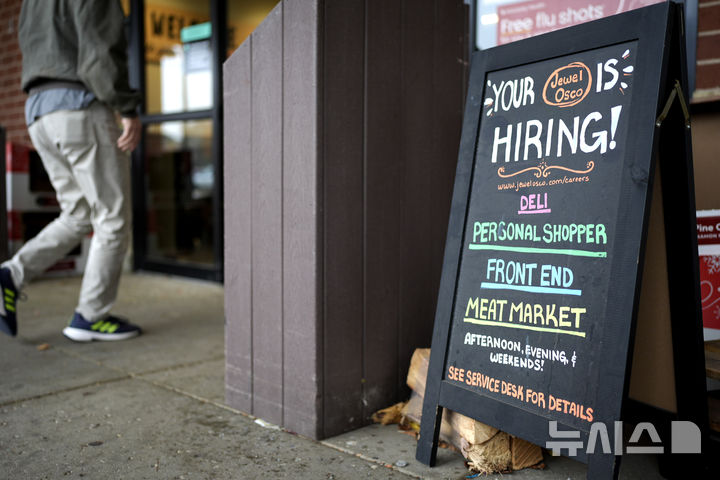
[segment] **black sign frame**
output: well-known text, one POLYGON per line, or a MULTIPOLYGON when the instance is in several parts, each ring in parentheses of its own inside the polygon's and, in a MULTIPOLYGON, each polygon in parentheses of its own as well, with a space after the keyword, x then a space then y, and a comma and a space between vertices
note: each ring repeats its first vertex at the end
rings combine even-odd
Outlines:
MULTIPOLYGON (((608 296, 605 327, 600 344, 600 356, 610 360, 600 369, 596 404, 604 406, 594 420, 609 425, 621 418, 628 391, 652 192, 657 166, 663 171, 662 190, 667 251, 678 415, 669 417, 694 421, 705 434, 707 422, 701 313, 699 299, 695 210, 689 123, 679 106, 673 107, 663 126, 658 119, 675 85, 687 85, 682 30, 682 8, 671 1, 473 54, 465 114, 432 341, 432 351, 416 458, 427 465, 434 465, 443 406, 543 446, 549 441, 548 420, 557 420, 560 430, 574 430, 560 419, 539 415, 498 401, 448 381, 446 368, 468 213, 488 73, 633 41, 638 43, 636 69, 646 73, 635 80, 633 98, 627 113, 632 130, 626 141, 620 197, 616 228, 614 245, 623 245, 613 251, 610 275, 620 283, 608 296)), ((588 478, 607 478, 618 475, 619 458, 611 454, 587 454, 578 450, 577 459, 589 464, 588 478)), ((587 446, 588 431, 580 431, 580 440, 587 446)))

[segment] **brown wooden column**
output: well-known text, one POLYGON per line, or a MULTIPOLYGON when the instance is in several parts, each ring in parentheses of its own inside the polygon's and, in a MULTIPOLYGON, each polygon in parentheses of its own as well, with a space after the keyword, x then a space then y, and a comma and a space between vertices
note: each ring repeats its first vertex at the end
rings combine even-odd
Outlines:
POLYGON ((365 425, 374 411, 406 397, 405 376, 414 347, 429 346, 463 112, 467 52, 466 13, 462 0, 398 0, 383 2, 364 0, 284 0, 224 65, 225 195, 226 389, 229 405, 310 437, 323 438, 365 425))

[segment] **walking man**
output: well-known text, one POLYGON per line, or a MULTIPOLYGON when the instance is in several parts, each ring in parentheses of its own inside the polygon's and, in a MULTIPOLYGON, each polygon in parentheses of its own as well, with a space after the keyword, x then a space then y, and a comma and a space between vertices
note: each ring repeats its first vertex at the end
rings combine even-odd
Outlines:
POLYGON ((129 154, 140 139, 141 127, 136 111, 140 101, 139 94, 129 87, 123 13, 118 0, 24 0, 19 20, 19 41, 23 56, 22 87, 28 94, 25 110, 30 136, 54 187, 61 210, 60 215, 20 249, 14 257, 0 266, 0 284, 3 300, 0 304, 0 330, 14 337, 17 331, 17 302, 20 290, 29 282, 71 251, 89 232, 93 233, 78 303, 73 316, 62 334, 75 341, 120 340, 140 335, 141 328, 109 313, 116 299, 122 266, 130 238, 129 154), (115 112, 121 115, 122 131, 116 122, 115 112))

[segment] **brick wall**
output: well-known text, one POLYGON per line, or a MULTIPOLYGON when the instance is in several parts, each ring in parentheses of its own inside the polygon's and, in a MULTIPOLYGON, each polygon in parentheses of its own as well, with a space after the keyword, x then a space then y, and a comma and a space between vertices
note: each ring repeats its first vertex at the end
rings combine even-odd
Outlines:
POLYGON ((24 121, 24 109, 25 95, 21 90, 21 55, 17 39, 17 26, 22 0, 0 0, 0 124, 7 129, 7 140, 27 145, 31 144, 24 121))
POLYGON ((698 19, 697 58, 696 81, 696 89, 693 101, 708 101, 720 99, 720 0, 699 0, 698 19))

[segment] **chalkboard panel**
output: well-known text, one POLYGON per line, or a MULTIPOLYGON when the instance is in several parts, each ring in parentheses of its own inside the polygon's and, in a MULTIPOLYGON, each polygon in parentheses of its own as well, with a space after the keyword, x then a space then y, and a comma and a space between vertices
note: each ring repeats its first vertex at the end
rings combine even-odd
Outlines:
MULTIPOLYGON (((417 459, 432 464, 441 408, 447 407, 543 446, 549 438, 549 421, 557 421, 562 429, 578 431, 585 445, 593 422, 609 424, 619 419, 626 394, 647 229, 660 134, 656 119, 675 80, 685 79, 679 54, 671 56, 670 47, 682 44, 675 4, 665 3, 482 52, 474 55, 436 317, 417 459)), ((663 189, 677 200, 672 219, 684 224, 692 214, 692 182, 691 173, 663 182, 663 189)), ((579 450, 576 458, 590 462, 591 472, 606 472, 617 467, 612 455, 589 455, 579 450)), ((687 131, 667 131, 666 140, 676 136, 678 146, 690 143, 687 131)), ((691 288, 683 300, 692 318, 695 291, 691 288)), ((672 281, 692 283, 692 272, 685 272, 672 281)), ((691 258, 693 243, 680 243, 684 250, 691 258)), ((689 155, 671 160, 684 165, 691 162, 689 155)))
POLYGON ((603 359, 598 348, 603 336, 608 295, 614 285, 608 253, 614 251, 626 139, 629 131, 629 108, 633 98, 637 45, 635 41, 488 73, 458 279, 445 378, 451 382, 507 404, 544 416, 550 413, 577 429, 587 429, 595 417, 597 388, 598 370, 608 359, 603 359))

